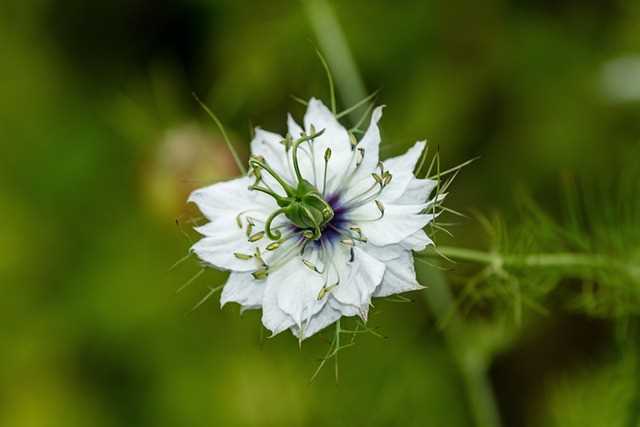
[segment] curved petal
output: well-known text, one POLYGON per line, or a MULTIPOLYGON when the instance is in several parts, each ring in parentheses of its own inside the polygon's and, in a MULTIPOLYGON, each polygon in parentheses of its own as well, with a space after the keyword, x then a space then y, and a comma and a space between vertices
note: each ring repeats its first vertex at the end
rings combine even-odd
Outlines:
POLYGON ((437 185, 437 181, 429 179, 419 179, 413 178, 401 196, 394 200, 394 203, 399 204, 415 204, 424 203, 429 197, 437 185))
POLYGON ((254 255, 257 246, 256 243, 249 242, 244 230, 238 227, 234 219, 225 217, 196 228, 196 230, 205 236, 191 247, 191 250, 196 253, 201 260, 219 269, 246 272, 254 271, 261 266, 255 258, 247 259, 241 259, 235 254, 254 255))
POLYGON ((328 108, 319 100, 311 97, 304 118, 305 131, 310 134, 312 125, 316 131, 324 130, 322 134, 313 140, 309 146, 311 162, 309 166, 313 169, 313 182, 309 176, 304 177, 314 183, 319 190, 326 194, 331 194, 335 192, 352 159, 352 153, 350 140, 348 132, 339 122, 328 108), (325 169, 325 154, 327 149, 331 149, 331 157, 325 169), (324 188, 324 178, 326 168, 326 188, 324 188))
POLYGON ((385 168, 392 173, 409 172, 413 173, 417 163, 426 145, 426 141, 418 141, 408 150, 403 154, 383 161, 385 168))
POLYGON ((221 308, 229 302, 234 302, 240 304, 243 309, 251 309, 260 308, 262 305, 263 296, 266 283, 262 281, 255 280, 250 273, 231 272, 226 284, 224 285, 220 299, 221 308))
POLYGON ((346 150, 350 151, 350 142, 348 132, 339 122, 331 111, 319 100, 313 97, 309 101, 307 110, 304 117, 304 124, 306 132, 310 132, 312 125, 316 131, 324 130, 323 134, 318 137, 316 141, 320 142, 327 147, 337 151, 346 150))
POLYGON ((255 259, 240 259, 235 253, 250 255, 254 254, 257 244, 248 241, 246 228, 248 224, 246 216, 250 216, 258 221, 264 221, 268 214, 276 208, 275 203, 271 198, 260 193, 248 191, 247 187, 250 181, 250 177, 243 177, 234 180, 220 183, 194 191, 189 197, 189 201, 195 202, 201 211, 211 222, 194 229, 205 237, 192 246, 191 250, 195 252, 201 260, 220 269, 240 271, 251 271, 256 269, 258 265, 255 259))
POLYGON ((291 115, 292 114, 288 114, 287 117, 287 121, 288 133, 295 139, 299 138, 303 133, 304 131, 301 126, 297 123, 291 115))
POLYGON ((332 290, 331 295, 340 303, 360 308, 362 314, 362 308, 368 307, 373 293, 380 283, 382 279, 386 265, 357 246, 353 250, 353 259, 351 262, 344 256, 344 251, 336 251, 336 254, 342 253, 343 255, 334 257, 336 263, 342 263, 342 279, 338 285, 332 290))
POLYGON ((375 203, 372 202, 364 206, 360 207, 349 213, 350 219, 359 226, 363 233, 370 243, 379 246, 384 246, 400 242, 421 229, 431 221, 434 216, 430 213, 422 214, 423 209, 428 206, 427 204, 413 205, 398 205, 392 204, 384 206, 384 213, 382 217, 375 203))
POLYGON ((346 206, 357 206, 359 200, 370 199, 374 197, 378 200, 388 203, 394 202, 403 196, 407 191, 411 182, 415 179, 412 173, 399 173, 392 176, 391 181, 382 190, 371 174, 350 186, 341 196, 340 200, 346 206))
POLYGON ((357 182, 370 175, 377 166, 379 159, 379 149, 381 138, 378 122, 382 116, 382 111, 385 106, 379 106, 374 109, 371 115, 370 123, 368 128, 364 135, 358 143, 357 149, 363 150, 363 155, 362 160, 355 171, 355 165, 351 165, 352 169, 347 172, 353 175, 350 181, 357 182))
POLYGON ((423 289, 425 288, 417 282, 413 258, 412 254, 408 251, 403 251, 402 255, 398 258, 391 260, 385 262, 386 268, 382 281, 379 287, 375 290, 374 297, 382 297, 394 294, 423 289))
POLYGON ((317 297, 323 285, 323 278, 304 265, 300 257, 295 257, 271 273, 267 280, 268 284, 265 293, 265 304, 267 299, 275 301, 279 309, 290 317, 299 328, 321 309, 326 300, 318 300, 317 297))
POLYGON ((310 337, 328 326, 332 324, 342 316, 342 313, 328 304, 325 304, 323 308, 309 319, 301 328, 296 325, 292 326, 291 329, 292 333, 297 337, 301 339, 305 339, 310 337))
POLYGON ((429 246, 435 244, 427 235, 424 230, 420 230, 415 233, 409 236, 399 244, 404 248, 408 250, 412 250, 417 252, 425 250, 429 246))
POLYGON ((278 305, 276 292, 270 291, 270 284, 268 280, 265 284, 265 291, 263 296, 262 309, 262 322, 264 326, 272 332, 272 337, 291 327, 295 324, 293 318, 283 311, 278 305))
POLYGON ((196 204, 201 212, 210 220, 215 220, 221 217, 228 217, 235 218, 241 212, 248 210, 268 211, 274 208, 275 202, 269 196, 248 190, 251 183, 250 177, 242 177, 228 181, 216 183, 207 187, 201 188, 194 191, 189 196, 188 201, 196 204))

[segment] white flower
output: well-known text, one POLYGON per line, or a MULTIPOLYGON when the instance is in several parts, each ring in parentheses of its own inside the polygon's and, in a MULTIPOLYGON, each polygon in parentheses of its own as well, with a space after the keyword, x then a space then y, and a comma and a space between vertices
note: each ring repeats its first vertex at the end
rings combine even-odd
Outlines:
POLYGON ((258 128, 251 144, 250 170, 247 176, 195 190, 189 198, 211 222, 196 229, 204 237, 191 248, 203 262, 213 267, 231 272, 221 296, 221 306, 231 301, 240 304, 242 310, 262 309, 262 323, 275 335, 289 328, 302 341, 344 316, 359 316, 366 321, 371 299, 423 288, 416 281, 412 251, 422 250, 432 242, 422 229, 435 217, 429 199, 436 183, 432 180, 415 178, 413 170, 425 147, 425 142, 418 142, 403 155, 379 162, 380 133, 378 127, 382 106, 373 111, 369 127, 360 141, 347 131, 320 101, 312 98, 309 102, 302 129, 289 114, 287 138, 258 128))

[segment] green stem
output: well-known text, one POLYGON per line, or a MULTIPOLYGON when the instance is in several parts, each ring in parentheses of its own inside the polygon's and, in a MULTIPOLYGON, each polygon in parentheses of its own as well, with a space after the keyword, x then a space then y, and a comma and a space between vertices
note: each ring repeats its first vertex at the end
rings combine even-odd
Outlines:
POLYGON ((535 268, 570 267, 584 267, 614 269, 618 269, 627 271, 631 271, 633 267, 616 259, 604 255, 596 254, 558 253, 548 253, 513 255, 505 255, 495 252, 488 252, 463 248, 440 246, 437 252, 449 258, 456 260, 466 261, 503 266, 535 268))
MULTIPOLYGON (((325 53, 327 62, 333 72, 338 90, 345 105, 352 105, 357 103, 367 95, 355 61, 350 51, 345 35, 330 3, 325 0, 306 0, 303 1, 309 21, 318 41, 321 50, 325 53)), ((348 115, 353 123, 359 119, 355 111, 348 115)))
MULTIPOLYGON (((306 7, 306 11, 323 51, 327 53, 327 60, 335 74, 337 83, 344 101, 349 105, 355 104, 365 97, 364 86, 338 21, 329 3, 324 0, 307 0, 303 3, 306 7)), ((486 363, 478 364, 472 359, 462 356, 459 343, 464 341, 464 327, 459 320, 453 328, 448 328, 444 333, 452 353, 458 361, 462 373, 469 400, 473 418, 477 427, 500 427, 500 421, 492 390, 486 375, 486 363)), ((430 292, 423 293, 430 303, 431 308, 440 320, 444 319, 453 308, 452 296, 442 273, 435 269, 430 269, 429 273, 437 276, 437 285, 430 281, 430 292), (433 295, 442 295, 447 304, 440 304, 433 295)), ((349 115, 353 122, 359 123, 358 117, 354 111, 349 115)))
POLYGON ((440 324, 447 322, 447 326, 442 332, 448 347, 459 369, 467 396, 470 411, 476 427, 501 427, 499 414, 492 387, 487 374, 488 367, 491 359, 491 354, 487 354, 482 350, 475 347, 469 347, 469 333, 460 317, 455 314, 454 301, 443 273, 435 268, 429 268, 423 272, 423 277, 429 285, 429 289, 421 293, 440 324))

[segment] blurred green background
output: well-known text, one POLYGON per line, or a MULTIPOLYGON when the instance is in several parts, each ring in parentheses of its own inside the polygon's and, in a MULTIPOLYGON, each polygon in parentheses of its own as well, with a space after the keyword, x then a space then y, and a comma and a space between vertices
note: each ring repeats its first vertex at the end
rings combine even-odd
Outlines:
MULTIPOLYGON (((315 365, 328 346, 328 337, 317 336, 299 348, 290 334, 262 340, 258 312, 239 313, 236 305, 219 310, 217 294, 195 311, 190 311, 211 287, 222 283, 225 275, 209 270, 178 295, 175 291, 201 268, 193 258, 168 271, 186 253, 194 237, 189 220, 198 215, 185 201, 190 190, 238 173, 219 135, 190 95, 195 90, 221 118, 243 154, 247 156, 250 124, 283 133, 287 111, 300 118, 304 110, 289 95, 327 97, 326 77, 313 49, 319 43, 331 60, 330 28, 318 26, 317 5, 296 1, 267 2, 136 0, 3 0, 0 9, 0 426, 427 426, 470 426, 473 420, 460 370, 426 300, 418 293, 411 304, 380 301, 369 322, 389 338, 361 337, 356 347, 340 353, 340 381, 337 385, 330 365, 309 385, 315 365)), ((625 1, 527 0, 474 2, 455 0, 447 2, 335 1, 321 4, 337 17, 366 90, 382 89, 377 101, 387 105, 382 123, 385 155, 394 155, 423 137, 439 147, 445 167, 481 155, 453 184, 449 206, 460 211, 498 212, 516 224, 521 220, 513 196, 524 187, 551 215, 562 210, 562 177, 593 179, 616 174, 620 164, 638 144, 640 103, 640 2, 625 1)), ((490 381, 504 426, 626 426, 638 369, 617 344, 618 322, 571 311, 559 295, 546 305, 548 314, 527 313, 521 325, 508 319, 487 324, 485 313, 466 313, 464 328, 486 330, 473 335, 480 346, 499 329, 502 345, 488 363, 490 381)), ((475 219, 465 219, 452 229, 456 246, 483 247, 487 239, 475 219)), ((355 82, 339 81, 339 101, 344 105, 355 82)), ((432 273, 420 266, 421 280, 428 286, 432 273)))

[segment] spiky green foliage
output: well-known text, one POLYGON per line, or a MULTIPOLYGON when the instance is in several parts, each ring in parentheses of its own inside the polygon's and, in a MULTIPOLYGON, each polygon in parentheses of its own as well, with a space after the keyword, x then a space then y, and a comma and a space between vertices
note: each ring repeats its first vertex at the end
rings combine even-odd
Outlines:
POLYGON ((520 320, 524 306, 544 313, 548 295, 558 296, 569 308, 581 310, 593 316, 618 317, 640 313, 640 173, 632 166, 623 168, 617 176, 599 178, 593 182, 581 181, 578 185, 565 178, 563 214, 554 215, 541 208, 530 196, 522 195, 518 196, 519 214, 516 221, 507 221, 497 216, 490 219, 482 215, 475 216, 487 234, 487 250, 479 250, 454 247, 439 247, 439 254, 456 262, 470 262, 481 266, 470 272, 466 271, 461 275, 452 274, 452 278, 463 286, 458 295, 458 307, 464 311, 480 302, 490 302, 496 305, 506 305, 513 309, 516 320, 520 320))

